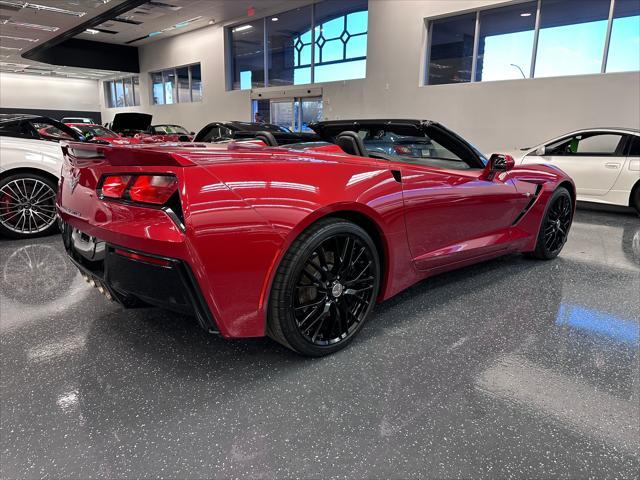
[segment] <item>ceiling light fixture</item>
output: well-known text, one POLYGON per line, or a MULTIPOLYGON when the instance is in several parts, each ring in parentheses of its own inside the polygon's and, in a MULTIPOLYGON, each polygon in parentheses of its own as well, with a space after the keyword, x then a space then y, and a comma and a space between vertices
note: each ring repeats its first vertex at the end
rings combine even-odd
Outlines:
POLYGON ((12 20, 3 20, 5 21, 0 21, 0 25, 3 24, 32 29, 44 31, 55 32, 59 30, 59 27, 46 26, 46 25, 33 24, 24 22, 20 22, 12 20))
POLYGON ((4 0, 0 0, 0 6, 4 6, 8 7, 26 9, 26 8, 36 10, 47 11, 47 12, 63 14, 73 16, 80 17, 84 16, 87 12, 82 12, 63 9, 46 5, 42 5, 29 2, 19 1, 4 0))
POLYGON ((277 17, 273 17, 272 16, 271 21, 276 22, 280 19, 277 17))
POLYGON ((529 12, 525 12, 520 14, 521 17, 528 17, 532 15, 533 14, 529 12))
POLYGON ((90 33, 88 34, 94 35, 100 33, 99 31, 95 29, 90 28, 85 30, 85 33, 90 33))
POLYGON ((253 28, 253 26, 251 25, 242 25, 244 26, 237 27, 232 30, 233 33, 247 30, 253 28))
POLYGON ((35 39, 24 37, 19 37, 8 35, 6 35, 0 34, 0 38, 3 38, 18 41, 37 42, 39 41, 39 39, 35 39))

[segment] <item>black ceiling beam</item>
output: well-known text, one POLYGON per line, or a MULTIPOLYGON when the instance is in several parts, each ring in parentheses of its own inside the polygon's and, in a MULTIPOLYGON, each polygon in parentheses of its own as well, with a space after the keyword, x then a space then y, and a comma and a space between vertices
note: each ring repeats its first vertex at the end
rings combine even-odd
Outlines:
POLYGON ((25 52, 21 56, 27 59, 54 65, 123 71, 135 73, 139 73, 138 51, 136 47, 131 47, 107 43, 76 39, 74 37, 88 29, 113 19, 147 2, 149 0, 125 0, 125 1, 100 14, 25 52))

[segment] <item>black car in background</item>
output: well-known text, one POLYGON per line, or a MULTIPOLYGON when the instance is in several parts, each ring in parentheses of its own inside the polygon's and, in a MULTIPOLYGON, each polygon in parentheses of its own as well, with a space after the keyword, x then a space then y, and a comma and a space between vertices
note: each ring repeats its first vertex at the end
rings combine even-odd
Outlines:
POLYGON ((194 142, 213 142, 229 140, 240 140, 258 138, 264 141, 271 146, 282 145, 286 145, 303 142, 311 142, 320 140, 320 137, 314 133, 295 133, 283 127, 273 124, 236 121, 231 121, 227 122, 213 122, 202 128, 194 138, 194 142))

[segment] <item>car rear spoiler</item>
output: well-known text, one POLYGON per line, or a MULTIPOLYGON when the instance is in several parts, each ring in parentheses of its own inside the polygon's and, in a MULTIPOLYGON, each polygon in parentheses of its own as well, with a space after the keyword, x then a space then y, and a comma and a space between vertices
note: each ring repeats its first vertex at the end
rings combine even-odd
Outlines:
POLYGON ((62 150, 65 157, 71 164, 76 165, 88 161, 104 161, 109 164, 115 166, 168 166, 183 167, 194 166, 197 164, 177 152, 165 151, 144 146, 129 145, 125 146, 117 146, 69 142, 62 144, 62 150))

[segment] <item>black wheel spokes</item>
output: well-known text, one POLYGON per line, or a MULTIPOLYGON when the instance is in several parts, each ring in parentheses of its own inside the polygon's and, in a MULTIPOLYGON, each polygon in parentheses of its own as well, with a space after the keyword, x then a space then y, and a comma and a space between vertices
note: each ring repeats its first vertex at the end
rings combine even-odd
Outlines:
POLYGON ((565 196, 560 196, 550 208, 544 226, 544 244, 546 249, 551 252, 555 252, 562 248, 567 239, 569 229, 571 222, 572 209, 570 200, 565 196))
POLYGON ((346 234, 329 238, 319 245, 307 260, 298 278, 293 297, 292 311, 299 329, 303 336, 313 343, 319 345, 329 345, 344 340, 364 318, 374 298, 375 277, 374 277, 372 252, 358 237, 346 234))

